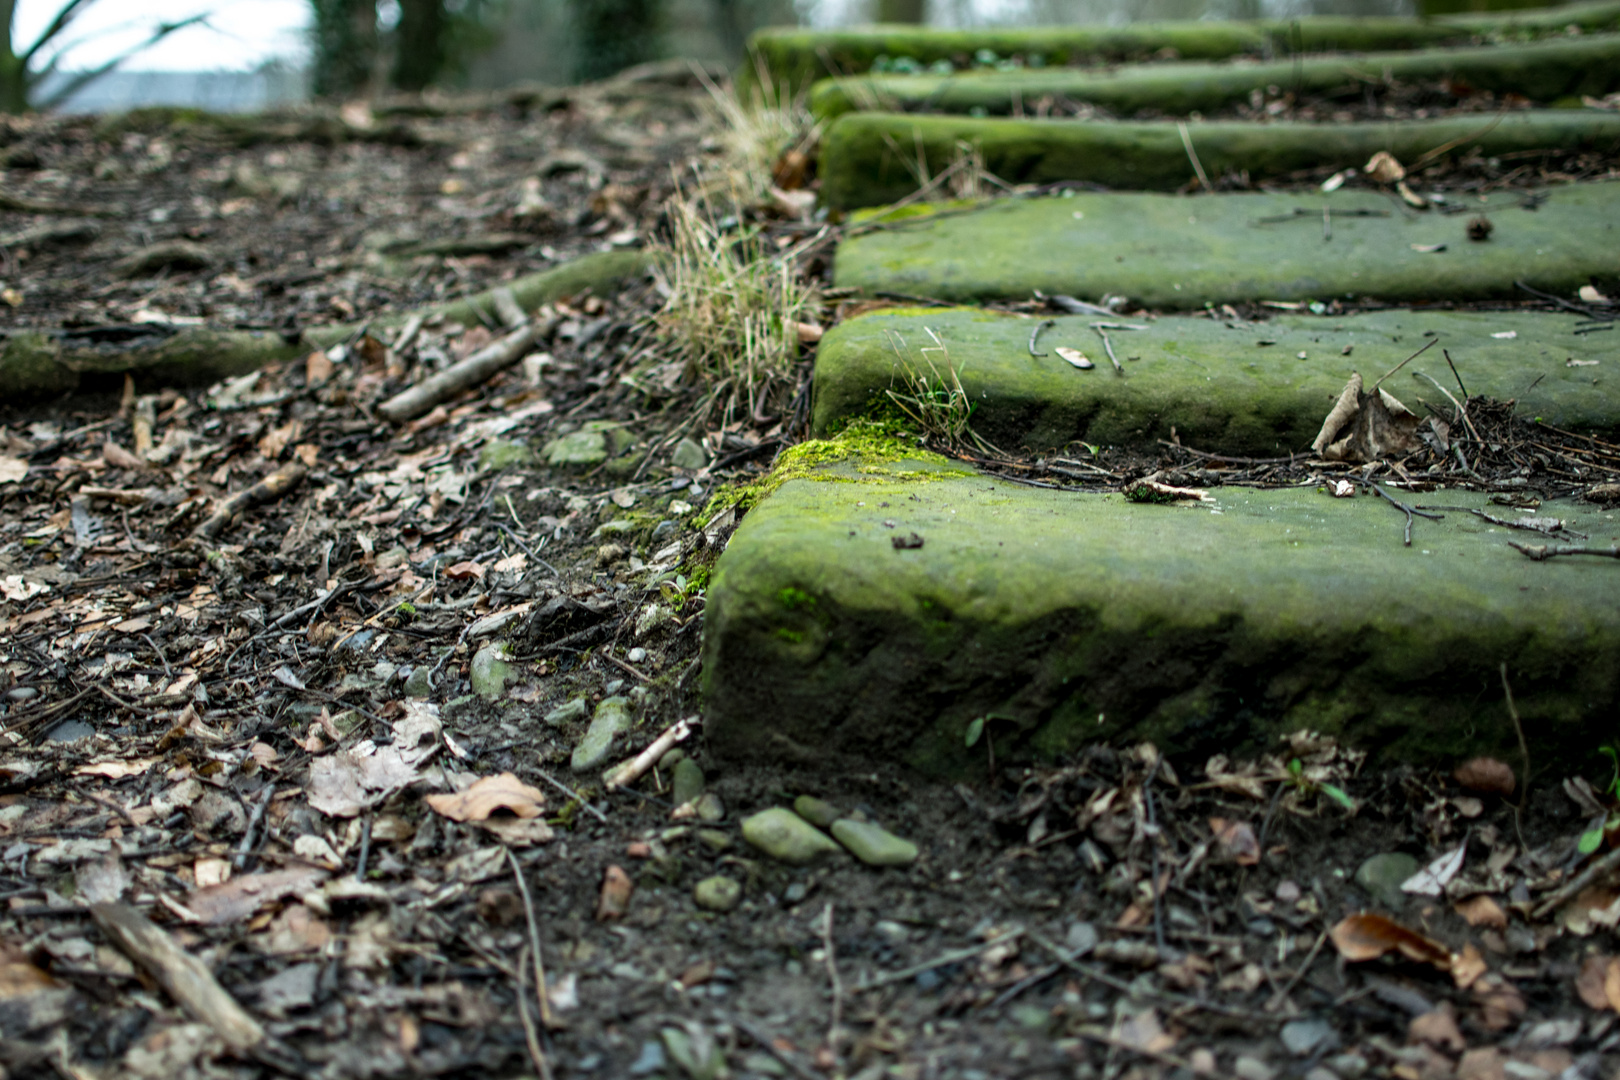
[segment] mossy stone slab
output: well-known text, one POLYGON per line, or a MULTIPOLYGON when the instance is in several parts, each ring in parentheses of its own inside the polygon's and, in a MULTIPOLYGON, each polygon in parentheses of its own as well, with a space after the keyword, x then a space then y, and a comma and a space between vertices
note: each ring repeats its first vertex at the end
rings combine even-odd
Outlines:
POLYGON ((1620 432, 1620 341, 1615 334, 1576 335, 1581 316, 1556 313, 1392 310, 1344 316, 1288 314, 1257 324, 1178 315, 1136 322, 1143 331, 1109 331, 1126 375, 1116 376, 1088 316, 1061 317, 1039 335, 1036 358, 1029 354, 1029 338, 1041 320, 985 310, 908 308, 876 312, 845 321, 827 334, 817 353, 812 424, 819 436, 888 404, 886 391, 905 382, 908 367, 926 372, 923 347, 937 366, 953 370, 975 407, 971 422, 976 433, 1003 449, 1053 450, 1074 443, 1151 447, 1175 434, 1187 445, 1215 453, 1264 456, 1307 450, 1353 370, 1374 381, 1435 337, 1439 341, 1384 385, 1420 414, 1422 401, 1451 408, 1430 378, 1457 395, 1457 384, 1441 350, 1449 352, 1470 394, 1517 400, 1519 415, 1570 430, 1603 434, 1620 432), (1098 364, 1092 371, 1077 370, 1052 352, 1065 345, 1079 349, 1098 364), (946 352, 937 352, 928 330, 939 336, 946 352))
POLYGON ((1496 193, 1468 204, 1469 215, 1409 212, 1395 199, 1367 190, 1304 194, 1248 193, 1182 197, 1150 193, 1109 193, 994 201, 978 207, 920 208, 908 217, 850 237, 837 250, 834 269, 836 285, 872 292, 910 294, 957 302, 1027 298, 1036 290, 1094 300, 1113 293, 1157 309, 1200 309, 1207 303, 1374 298, 1394 302, 1518 297, 1517 279, 1544 291, 1572 295, 1594 275, 1612 276, 1620 265, 1620 182, 1603 182, 1552 187, 1533 212, 1515 194, 1496 193), (1487 212, 1495 230, 1485 243, 1467 239, 1468 217, 1487 212), (1323 208, 1331 214, 1331 240, 1323 240, 1323 208), (1443 252, 1418 250, 1443 243, 1443 252))
POLYGON ((858 110, 1020 113, 1045 99, 1092 103, 1124 118, 1147 110, 1176 115, 1221 109, 1269 86, 1287 87, 1297 96, 1339 93, 1355 98, 1363 85, 1388 81, 1434 83, 1447 80, 1479 92, 1521 95, 1535 102, 1580 105, 1582 96, 1600 97, 1620 87, 1620 35, 1608 34, 1511 45, 1302 58, 1268 63, 1194 63, 1125 65, 1106 71, 1054 68, 952 75, 870 75, 822 80, 811 89, 810 109, 821 120, 858 110))
POLYGON ((738 83, 745 93, 757 86, 762 70, 774 84, 796 91, 818 77, 867 72, 880 57, 909 60, 923 67, 943 61, 957 67, 974 63, 981 49, 1028 65, 1063 66, 1146 60, 1167 49, 1183 60, 1213 60, 1242 55, 1266 56, 1304 52, 1397 50, 1444 44, 1469 44, 1480 37, 1517 42, 1565 32, 1572 24, 1585 33, 1620 28, 1620 5, 1610 1, 1546 9, 1461 14, 1437 18, 1310 16, 1288 20, 1183 20, 1131 23, 1122 26, 1088 25, 954 29, 890 25, 824 30, 776 26, 756 31, 749 40, 747 58, 738 73, 738 83))
MULTIPOLYGON (((920 156, 932 176, 950 166, 964 141, 979 150, 987 170, 1010 184, 1041 184, 1074 180, 1127 190, 1174 190, 1197 178, 1176 123, 997 119, 856 112, 839 118, 822 139, 818 169, 823 203, 841 209, 887 205, 916 191, 915 166, 920 156)), ((1482 122, 1477 115, 1429 120, 1352 124, 1210 122, 1189 125, 1188 136, 1208 177, 1245 172, 1255 181, 1314 168, 1361 168, 1376 152, 1387 151, 1407 163, 1442 145, 1457 144, 1458 152, 1491 156, 1547 150, 1612 152, 1620 146, 1620 114, 1587 109, 1559 109, 1520 113, 1482 122)))
MULTIPOLYGON (((1536 563, 1506 545, 1515 534, 1458 509, 1415 525, 1411 547, 1402 547, 1403 515, 1374 495, 1338 500, 1316 489, 1215 489, 1215 505, 1176 507, 1017 486, 982 477, 912 481, 831 469, 816 479, 791 480, 748 514, 719 561, 708 596, 704 661, 708 745, 721 756, 809 761, 903 761, 940 776, 982 769, 990 739, 998 762, 1055 755, 1097 740, 1151 740, 1170 752, 1246 754, 1299 727, 1325 731, 1387 757, 1443 764, 1478 753, 1517 754, 1516 739, 1501 697, 1499 665, 1505 662, 1534 757, 1547 768, 1580 759, 1610 735, 1620 696, 1620 581, 1610 560, 1569 558, 1536 563), (963 745, 970 722, 989 716, 976 746, 963 745), (921 548, 895 548, 893 536, 921 536, 921 548)), ((1544 505, 1602 546, 1620 542, 1620 515, 1585 505, 1544 505)), ((1484 508, 1483 495, 1445 491, 1411 497, 1422 504, 1484 508)))

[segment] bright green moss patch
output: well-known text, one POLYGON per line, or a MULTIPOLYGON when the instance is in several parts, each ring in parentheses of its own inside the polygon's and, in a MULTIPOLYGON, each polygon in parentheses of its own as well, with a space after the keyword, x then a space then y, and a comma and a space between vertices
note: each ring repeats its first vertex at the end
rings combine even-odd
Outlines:
MULTIPOLYGON (((1506 663, 1537 761, 1575 761, 1608 736, 1620 697, 1620 620, 1612 567, 1602 559, 1531 562, 1506 543, 1521 536, 1465 512, 1491 506, 1486 495, 1456 490, 1425 494, 1423 502, 1463 508, 1416 524, 1411 547, 1402 546, 1403 516, 1376 496, 1336 499, 1315 489, 1216 489, 1214 505, 1158 506, 1107 496, 1029 489, 975 475, 919 485, 890 481, 864 487, 791 480, 745 519, 720 560, 708 598, 705 634, 706 732, 716 752, 737 757, 806 753, 820 760, 902 760, 934 774, 959 774, 983 762, 985 748, 967 749, 963 734, 981 716, 999 762, 1068 753, 1093 740, 1141 741, 1192 754, 1253 752, 1287 731, 1310 727, 1401 760, 1445 764, 1476 753, 1516 753, 1516 737, 1500 698, 1500 664, 1506 663), (914 532, 924 545, 897 549, 891 539, 914 532), (814 595, 816 604, 788 607, 782 597, 814 595)), ((1542 507, 1605 546, 1620 539, 1620 515, 1581 503, 1542 507)))
POLYGON ((827 483, 859 483, 895 479, 925 481, 953 475, 970 475, 964 471, 950 469, 948 459, 921 448, 918 436, 891 421, 842 417, 836 432, 829 437, 807 440, 783 450, 769 474, 752 484, 727 486, 716 492, 700 516, 704 525, 730 508, 744 514, 790 479, 804 479, 827 483))

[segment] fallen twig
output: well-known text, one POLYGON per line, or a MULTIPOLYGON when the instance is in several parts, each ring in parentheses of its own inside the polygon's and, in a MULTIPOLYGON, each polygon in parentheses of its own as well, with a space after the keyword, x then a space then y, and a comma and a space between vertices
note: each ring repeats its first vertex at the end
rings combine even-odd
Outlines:
MULTIPOLYGON (((535 1025, 528 1009, 525 973, 531 947, 527 943, 521 947, 515 971, 516 979, 516 1001, 528 1051, 532 1061, 541 1080, 550 1080, 551 1072, 535 1025)), ((539 998, 544 1001, 543 988, 539 998)))
POLYGON ((542 1024, 548 1029, 553 1028, 554 1024, 549 1005, 540 936, 531 895, 520 864, 514 852, 508 847, 506 851, 523 903, 533 956, 533 963, 536 982, 536 996, 542 1024))
POLYGON ((697 719, 694 715, 670 726, 634 758, 618 767, 605 781, 605 790, 610 791, 632 784, 646 773, 675 744, 687 738, 693 732, 697 719))
POLYGON ((830 901, 824 909, 822 921, 823 952, 830 982, 831 996, 830 1013, 827 1046, 834 1063, 833 1072, 838 1073, 841 1013, 843 1001, 843 987, 837 970, 835 947, 832 931, 834 915, 834 906, 830 901))
POLYGON ((1123 368, 1112 347, 1110 339, 1106 331, 1110 329, 1123 330, 1147 330, 1147 326, 1134 324, 1106 322, 1096 322, 1089 325, 1101 338, 1108 356, 1115 370, 1117 375, 1124 376, 1123 368))
POLYGON ((1411 546, 1411 530, 1414 516, 1420 516, 1432 520, 1443 520, 1443 515, 1426 512, 1415 508, 1390 496, 1379 484, 1369 482, 1368 486, 1392 505, 1405 513, 1406 518, 1403 536, 1404 546, 1411 546))
POLYGON ((301 461, 294 460, 271 473, 252 486, 230 497, 220 504, 213 514, 196 528, 195 536, 209 541, 217 536, 236 515, 247 508, 276 499, 297 486, 309 472, 301 461))
POLYGON ((1026 931, 1020 929, 1011 931, 977 945, 949 951, 941 954, 930 960, 901 970, 872 977, 852 987, 852 992, 862 992, 905 980, 932 969, 972 958, 995 946, 1014 940, 1024 935, 1026 931))
POLYGON ((1055 325, 1056 319, 1046 319, 1036 325, 1031 332, 1028 344, 1028 352, 1031 357, 1042 358, 1050 354, 1036 351, 1036 342, 1042 331, 1055 325))
POLYGON ((1607 548, 1591 546, 1569 545, 1528 545, 1509 540, 1509 546, 1513 547, 1533 560, 1542 561, 1558 556, 1577 555, 1588 555, 1620 559, 1620 545, 1607 548))
POLYGON ((533 344, 549 336, 560 320, 553 318, 540 327, 526 326, 478 351, 463 360, 396 395, 378 407, 378 413, 391 422, 402 423, 425 413, 463 390, 482 383, 519 360, 533 344))
POLYGON ((1600 877, 1608 874, 1620 867, 1620 848, 1614 848, 1590 864, 1543 900, 1531 913, 1532 920, 1540 920, 1577 895, 1600 877))
POLYGON ((542 771, 537 771, 537 775, 567 795, 589 813, 605 824, 608 820, 605 814, 593 806, 579 793, 542 771))
POLYGON ((118 901, 90 904, 90 913, 97 926, 123 953, 154 978, 191 1017, 210 1026, 235 1052, 249 1052, 266 1041, 266 1032, 219 983, 206 965, 183 949, 164 931, 131 906, 118 901))

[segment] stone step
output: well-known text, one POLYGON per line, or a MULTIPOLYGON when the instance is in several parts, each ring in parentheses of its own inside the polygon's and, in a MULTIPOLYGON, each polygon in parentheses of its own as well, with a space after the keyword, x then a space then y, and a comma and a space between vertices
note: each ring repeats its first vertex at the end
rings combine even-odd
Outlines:
POLYGON ((1609 1, 1544 9, 1444 16, 1436 18, 1310 16, 1291 20, 1180 21, 1136 23, 1122 26, 1090 25, 1019 28, 946 29, 900 26, 883 26, 828 30, 782 27, 759 30, 750 38, 747 58, 738 76, 745 93, 763 77, 794 92, 821 76, 866 73, 880 57, 922 67, 943 62, 958 68, 978 65, 984 49, 998 60, 1055 66, 1147 60, 1167 49, 1188 60, 1213 60, 1245 55, 1267 57, 1295 52, 1378 51, 1466 43, 1481 36, 1519 40, 1564 33, 1572 25, 1587 33, 1620 28, 1620 3, 1609 1))
POLYGON ((914 374, 956 376, 974 407, 971 423, 976 434, 1003 450, 1050 451, 1076 443, 1148 448, 1175 435, 1187 446, 1227 455, 1262 456, 1306 452, 1353 370, 1371 382, 1437 336, 1439 342, 1383 385, 1420 415, 1422 401, 1450 408, 1434 381, 1461 396, 1442 349, 1449 353, 1469 393, 1518 402, 1518 414, 1559 428, 1603 436, 1620 431, 1620 344, 1615 333, 1575 334, 1578 315, 1530 312, 1459 312, 1394 310, 1335 317, 1289 313, 1258 324, 1193 317, 1109 320, 1148 327, 1140 331, 1107 331, 1125 375, 1116 375, 1090 316, 1064 316, 1039 334, 1036 358, 1027 346, 1041 319, 962 308, 884 310, 845 321, 827 333, 817 352, 812 426, 820 436, 889 405, 887 390, 904 387, 914 374), (1077 348, 1097 367, 1080 371, 1052 352, 1058 346, 1077 348))
POLYGON ((1609 34, 1511 45, 1345 56, 1321 56, 1266 63, 1192 63, 1128 65, 1105 71, 1050 68, 949 76, 870 75, 822 80, 811 89, 810 108, 823 121, 853 111, 927 111, 1000 115, 1033 111, 1042 99, 1094 104, 1126 119, 1146 110, 1173 115, 1216 111, 1275 86, 1292 91, 1296 98, 1342 91, 1359 101, 1364 87, 1389 81, 1465 85, 1473 91, 1521 95, 1534 102, 1579 107, 1584 96, 1599 97, 1620 88, 1620 35, 1609 34))
MULTIPOLYGON (((1044 184, 1071 180, 1130 190, 1173 190, 1197 179, 1178 124, 1056 120, 980 119, 958 115, 928 116, 874 112, 844 114, 823 136, 817 172, 822 202, 836 209, 881 206, 901 200, 918 189, 918 160, 925 175, 936 176, 959 158, 961 142, 977 148, 989 173, 1010 184, 1044 184)), ((1570 109, 1527 112, 1489 119, 1474 115, 1428 120, 1355 124, 1209 122, 1188 125, 1186 131, 1204 171, 1212 179, 1240 171, 1257 181, 1309 169, 1361 167, 1376 153, 1384 150, 1409 163, 1441 146, 1455 145, 1457 154, 1478 153, 1486 157, 1537 150, 1620 150, 1620 113, 1570 109)))
POLYGON ((1042 320, 972 309, 909 309, 864 314, 830 329, 816 354, 813 426, 818 437, 889 406, 888 389, 902 389, 918 374, 957 377, 974 408, 974 433, 1001 449, 1046 452, 1077 443, 1148 449, 1174 436, 1200 451, 1257 457, 1306 452, 1353 370, 1370 382, 1436 337, 1440 342, 1382 385, 1422 416, 1421 401, 1448 408, 1436 382, 1461 397, 1442 349, 1450 354, 1470 394, 1518 402, 1518 415, 1570 431, 1607 436, 1620 432, 1620 345, 1615 334, 1574 334, 1582 316, 1522 311, 1390 311, 1345 316, 1284 314, 1264 322, 1234 322, 1196 317, 1124 320, 1146 330, 1107 330, 1125 376, 1116 374, 1089 316, 1061 316, 1037 338, 1040 357, 1029 355, 1029 339, 1042 320), (1079 349, 1098 366, 1083 372, 1055 355, 1058 345, 1079 349))
MULTIPOLYGON (((1131 503, 1124 498, 1032 489, 959 472, 938 460, 855 459, 798 473, 747 514, 716 567, 706 607, 704 670, 708 745, 724 755, 834 764, 900 760, 932 774, 962 775, 985 767, 987 747, 965 745, 971 722, 981 717, 997 762, 1074 750, 1091 741, 1150 739, 1168 751, 1249 753, 1286 731, 1309 727, 1408 762, 1448 762, 1478 752, 1517 754, 1498 673, 1504 662, 1540 769, 1581 757, 1609 736, 1620 699, 1620 583, 1611 560, 1573 557, 1533 563, 1505 542, 1528 537, 1451 508, 1441 522, 1418 519, 1410 548, 1402 545, 1403 514, 1373 495, 1337 500, 1316 489, 1215 489, 1212 504, 1183 507, 1131 503)), ((1620 519, 1589 505, 1542 506, 1604 546, 1620 543, 1620 519)), ((1445 491, 1406 497, 1425 505, 1484 508, 1482 495, 1445 491)), ((836 457, 827 443, 808 443, 797 460, 836 457)))
POLYGON ((1148 193, 1063 193, 1073 196, 1002 200, 975 207, 907 207, 902 215, 868 219, 840 245, 835 258, 835 284, 872 293, 900 293, 954 302, 1028 298, 1034 289, 1092 300, 1113 293, 1154 308, 1200 309, 1207 303, 1375 298, 1395 302, 1515 297, 1516 279, 1545 292, 1572 295, 1593 276, 1608 277, 1620 269, 1620 182, 1553 186, 1542 201, 1524 204, 1520 194, 1500 192, 1466 203, 1467 215, 1411 211, 1391 195, 1344 188, 1331 194, 1239 193, 1188 198, 1148 193), (1468 219, 1486 211, 1495 229, 1486 242, 1468 240, 1468 219), (1332 215, 1324 230, 1323 208, 1332 215))

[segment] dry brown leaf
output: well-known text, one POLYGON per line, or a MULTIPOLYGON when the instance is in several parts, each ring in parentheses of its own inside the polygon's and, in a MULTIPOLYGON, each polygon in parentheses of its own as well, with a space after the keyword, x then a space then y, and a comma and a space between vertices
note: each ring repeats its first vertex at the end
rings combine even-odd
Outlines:
POLYGON ((622 917, 628 909, 633 889, 633 885, 627 873, 616 865, 609 865, 605 871, 595 915, 596 920, 600 922, 610 921, 622 917))
POLYGON ((91 776, 98 776, 113 780, 143 774, 160 761, 160 758, 139 758, 127 760, 116 760, 93 762, 80 766, 74 770, 74 775, 91 776))
POLYGON ((1450 1002, 1442 1002, 1438 1007, 1413 1019, 1409 1024, 1408 1037, 1410 1042, 1424 1042, 1444 1051, 1459 1053, 1466 1049, 1466 1042, 1458 1026, 1455 1010, 1450 1002))
POLYGON ((1605 954, 1594 954, 1585 958, 1575 981, 1575 988, 1582 1001, 1592 1009, 1602 1011, 1613 1007, 1606 989, 1611 970, 1617 973, 1616 982, 1620 985, 1620 963, 1615 958, 1605 954))
POLYGON ((1458 988, 1467 989, 1487 972, 1487 966, 1483 956, 1477 947, 1471 942, 1466 944, 1461 952, 1453 955, 1451 959, 1451 972, 1458 988))
POLYGON ((1489 895, 1481 894, 1454 904, 1454 910, 1472 926, 1476 927, 1483 926, 1499 929, 1505 929, 1507 925, 1507 917, 1500 905, 1489 895))
POLYGON ((1212 832, 1224 851, 1230 855, 1239 865, 1250 866, 1258 864, 1260 860, 1260 851, 1257 838, 1251 826, 1245 822, 1228 820, 1212 816, 1209 821, 1212 832))
POLYGON ((309 354, 305 361, 306 373, 306 381, 310 387, 317 386, 324 383, 330 379, 335 369, 333 364, 324 351, 317 350, 309 354))
POLYGON ((1363 382, 1359 373, 1353 373, 1312 444, 1312 449, 1326 460, 1353 463, 1367 462, 1414 453, 1423 445, 1416 432, 1422 421, 1388 391, 1378 388, 1371 392, 1363 392, 1363 382))
POLYGON ((1577 936, 1589 936, 1601 925, 1613 925, 1607 918, 1608 913, 1620 906, 1620 892, 1607 885, 1592 885, 1582 890, 1562 908, 1559 917, 1565 930, 1577 936))
POLYGON ((1476 757, 1465 762, 1457 767, 1453 775, 1457 782, 1466 789, 1483 794, 1512 795, 1516 785, 1515 775, 1512 768, 1499 760, 1488 757, 1476 757))
POLYGON ((271 955, 285 955, 319 950, 325 947, 332 937, 330 926, 303 904, 296 903, 289 906, 272 921, 266 934, 252 940, 255 945, 271 955))
POLYGON ((1128 1018, 1117 1028, 1116 1037, 1120 1042, 1149 1054, 1164 1054, 1176 1045, 1176 1038, 1165 1031, 1155 1009, 1150 1007, 1128 1018))
POLYGON ((1526 1004, 1518 989, 1500 975, 1492 973, 1482 977, 1472 986, 1472 991, 1481 1008, 1481 1021, 1491 1031, 1500 1031, 1515 1025, 1526 1010, 1526 1004))
POLYGON ((505 811, 518 818, 529 819, 540 816, 544 802, 543 792, 525 784, 512 773, 482 778, 460 793, 429 795, 424 800, 430 808, 441 815, 460 822, 484 822, 498 811, 505 811))
POLYGON ((102 446, 102 458, 109 467, 122 469, 139 470, 146 470, 149 466, 145 461, 116 443, 109 440, 102 446))
POLYGON ((1505 1080, 1505 1059, 1501 1052, 1493 1047, 1484 1047, 1465 1051, 1457 1064, 1456 1076, 1457 1080, 1505 1080))
POLYGON ((1379 151, 1370 158, 1363 170, 1364 174, 1379 183, 1393 183, 1404 179, 1407 171, 1394 156, 1386 151, 1379 151))
POLYGON ((1604 980, 1604 993, 1610 1008, 1620 1013, 1620 960, 1611 959, 1606 966, 1604 980))
POLYGON ((298 866, 276 871, 234 877, 222 884, 197 890, 185 897, 185 905, 206 925, 219 925, 237 921, 251 914, 261 906, 291 895, 300 895, 316 886, 329 875, 319 868, 298 866))
POLYGON ((1364 912, 1348 916, 1331 930, 1331 940, 1341 955, 1353 962, 1376 959, 1392 952, 1399 952, 1410 959, 1430 964, 1445 972, 1451 969, 1451 954, 1443 945, 1382 915, 1364 912))

